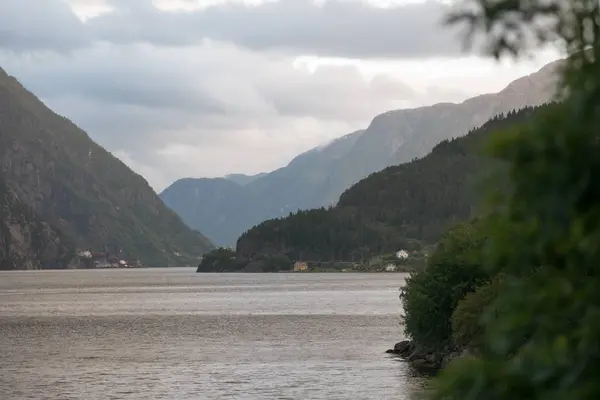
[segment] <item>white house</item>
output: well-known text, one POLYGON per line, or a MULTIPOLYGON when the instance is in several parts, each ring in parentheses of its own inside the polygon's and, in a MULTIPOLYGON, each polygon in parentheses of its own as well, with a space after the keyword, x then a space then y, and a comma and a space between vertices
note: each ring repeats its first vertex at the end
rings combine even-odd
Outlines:
POLYGON ((397 269, 396 265, 392 264, 387 264, 385 267, 385 271, 388 272, 395 272, 397 269))
POLYGON ((79 257, 90 259, 92 258, 92 253, 90 251, 86 250, 87 251, 82 251, 78 253, 79 257))
POLYGON ((409 255, 405 250, 401 250, 397 252, 396 255, 397 258, 403 260, 407 259, 409 256, 409 255))

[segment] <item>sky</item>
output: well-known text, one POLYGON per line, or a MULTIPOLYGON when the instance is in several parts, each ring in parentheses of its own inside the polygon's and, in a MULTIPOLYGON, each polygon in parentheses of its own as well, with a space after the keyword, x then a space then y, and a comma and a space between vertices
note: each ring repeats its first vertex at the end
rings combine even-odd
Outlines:
POLYGON ((458 102, 482 93, 497 92, 513 80, 534 71, 559 57, 558 52, 547 50, 530 59, 496 61, 463 48, 459 30, 441 25, 449 3, 437 1, 353 0, 2 0, 0 7, 0 65, 55 111, 76 123, 96 141, 146 178, 157 192, 181 177, 216 177, 231 173, 257 173, 282 167, 299 153, 366 126, 377 113, 449 101, 458 102))

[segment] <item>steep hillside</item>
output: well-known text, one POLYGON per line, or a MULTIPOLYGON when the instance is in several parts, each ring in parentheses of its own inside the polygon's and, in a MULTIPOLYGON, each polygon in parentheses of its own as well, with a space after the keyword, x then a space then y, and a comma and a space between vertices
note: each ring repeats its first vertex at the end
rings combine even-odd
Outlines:
POLYGON ((373 172, 378 171, 388 166, 401 164, 424 156, 430 152, 432 148, 443 140, 461 136, 470 130, 480 126, 492 117, 528 106, 536 106, 548 102, 555 93, 556 83, 556 70, 560 65, 560 61, 546 65, 536 73, 515 80, 499 93, 481 95, 467 100, 459 104, 445 103, 413 109, 390 111, 376 116, 350 152, 340 162, 348 166, 354 165, 358 162, 362 168, 353 183, 373 172))
POLYGON ((68 240, 62 233, 40 219, 27 205, 20 202, 4 180, 0 176, 0 270, 26 269, 63 268, 70 266, 75 257, 76 251, 73 243, 68 240))
POLYGON ((148 265, 177 265, 195 263, 199 256, 212 248, 211 243, 200 234, 186 227, 178 216, 166 207, 142 177, 134 173, 120 161, 91 140, 86 133, 65 118, 54 113, 16 80, 0 69, 0 171, 8 187, 18 201, 26 206, 43 222, 72 241, 77 248, 106 253, 124 258, 137 259, 148 265))
POLYGON ((285 167, 272 172, 246 186, 248 191, 257 198, 263 199, 262 204, 266 205, 265 212, 270 214, 276 211, 279 216, 305 208, 312 208, 334 203, 341 192, 347 188, 346 183, 353 172, 352 168, 339 169, 338 162, 347 155, 364 132, 360 130, 334 140, 326 145, 315 148, 296 157, 285 167))
POLYGON ((249 228, 267 219, 297 211, 299 203, 308 208, 320 206, 323 198, 329 199, 328 204, 332 204, 347 186, 343 186, 348 179, 345 175, 352 174, 351 170, 336 171, 336 161, 350 150, 363 131, 358 131, 335 140, 323 147, 313 149, 294 158, 287 166, 252 180, 245 185, 235 183, 235 179, 225 178, 186 178, 177 181, 160 193, 160 198, 192 228, 200 228, 216 244, 222 246, 233 246, 240 234, 249 228))
MULTIPOLYGON (((392 252, 408 245, 409 241, 416 240, 426 243, 434 243, 444 229, 453 223, 471 217, 476 200, 475 184, 492 165, 491 161, 480 156, 483 141, 494 131, 528 121, 539 109, 527 108, 520 111, 492 119, 466 136, 441 142, 426 157, 401 165, 387 168, 362 180, 343 193, 336 207, 328 209, 324 208, 299 212, 284 218, 269 220, 251 229, 239 238, 236 251, 239 257, 248 260, 267 254, 281 254, 293 260, 354 261, 378 254, 392 252)), ((543 109, 554 106, 546 105, 543 109)))
POLYGON ((240 232, 257 223, 262 221, 257 213, 261 205, 255 202, 243 186, 231 180, 223 178, 215 178, 211 179, 203 178, 197 179, 187 178, 176 181, 159 195, 167 206, 174 210, 179 210, 180 217, 192 227, 202 227, 203 232, 207 234, 215 244, 224 246, 231 243, 234 232, 240 232), (248 212, 248 210, 255 210, 255 214, 248 212))
MULTIPOLYGON (((221 225, 218 244, 231 246, 240 233, 254 224, 270 218, 281 217, 298 210, 334 205, 342 192, 361 179, 388 166, 401 164, 426 155, 435 145, 443 140, 463 135, 470 130, 481 125, 494 116, 527 106, 536 106, 549 101, 553 96, 556 80, 554 71, 561 63, 555 61, 533 74, 514 81, 499 93, 478 96, 459 104, 445 103, 413 109, 390 111, 376 116, 366 129, 345 136, 328 144, 299 155, 287 166, 272 172, 247 184, 240 195, 243 200, 240 204, 236 204, 237 210, 227 210, 210 208, 216 201, 208 200, 205 206, 207 215, 212 215, 213 222, 202 220, 203 224, 214 225, 223 218, 223 213, 241 212, 239 219, 246 221, 251 225, 221 225)), ((193 228, 203 228, 199 219, 185 218, 186 210, 172 207, 193 228)), ((193 192, 182 192, 180 196, 192 198, 193 192)), ((210 199, 211 193, 207 188, 205 198, 210 199)), ((208 229, 205 234, 216 240, 208 229)))

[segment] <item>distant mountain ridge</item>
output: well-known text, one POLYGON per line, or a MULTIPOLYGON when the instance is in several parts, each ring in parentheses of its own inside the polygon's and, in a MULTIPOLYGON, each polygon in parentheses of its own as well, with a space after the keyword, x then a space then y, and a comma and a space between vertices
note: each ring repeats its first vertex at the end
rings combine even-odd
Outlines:
POLYGON ((5 211, 0 219, 0 258, 5 268, 40 268, 72 265, 65 254, 73 254, 76 249, 104 253, 130 260, 139 260, 148 266, 163 266, 196 264, 201 255, 214 247, 202 234, 189 229, 176 214, 167 208, 145 180, 89 138, 87 134, 67 119, 56 114, 12 77, 0 68, 0 181, 2 187, 0 207, 5 211))
POLYGON ((166 204, 178 213, 189 226, 202 229, 218 245, 233 245, 241 233, 264 220, 280 217, 299 210, 334 205, 341 194, 353 184, 373 173, 389 166, 401 164, 426 155, 438 143, 444 140, 464 135, 470 130, 482 125, 492 117, 528 106, 536 106, 548 102, 554 96, 557 80, 555 71, 562 61, 556 61, 545 66, 535 73, 515 80, 499 93, 476 96, 459 104, 445 103, 413 109, 388 111, 375 117, 366 129, 354 132, 333 141, 325 146, 320 146, 297 156, 286 166, 251 181, 236 192, 237 200, 231 202, 236 209, 225 209, 218 199, 220 195, 212 196, 211 188, 206 180, 187 181, 186 185, 177 182, 160 194, 166 204), (203 202, 195 208, 203 208, 202 219, 189 210, 189 205, 181 206, 185 202, 176 198, 191 198, 196 191, 203 192, 203 202))
POLYGON ((224 176, 224 179, 230 180, 243 186, 248 184, 254 181, 255 180, 267 175, 267 173, 260 173, 258 174, 253 175, 239 174, 229 174, 224 176))
POLYGON ((254 215, 245 211, 250 208, 256 210, 260 207, 247 192, 245 187, 234 181, 224 178, 185 178, 177 181, 159 194, 161 198, 172 210, 180 210, 179 216, 185 221, 194 221, 194 226, 202 226, 203 232, 210 232, 211 240, 218 245, 227 245, 232 232, 243 231, 255 223, 254 215), (182 196, 181 192, 187 194, 182 196))
MULTIPOLYGON (((425 157, 403 164, 386 168, 360 181, 344 192, 336 206, 328 209, 321 208, 298 212, 282 218, 268 220, 250 229, 238 239, 235 256, 240 270, 252 262, 270 257, 283 257, 289 261, 289 267, 294 260, 309 260, 329 262, 345 261, 354 262, 368 260, 372 257, 386 253, 394 253, 399 249, 434 244, 445 230, 457 222, 466 220, 479 214, 477 185, 492 172, 505 172, 504 166, 500 161, 485 157, 481 150, 493 133, 507 129, 516 129, 531 123, 538 114, 555 112, 559 104, 549 104, 534 108, 530 107, 493 118, 467 135, 451 140, 442 141, 425 157)), ((500 173, 493 182, 497 189, 505 186, 500 173)))

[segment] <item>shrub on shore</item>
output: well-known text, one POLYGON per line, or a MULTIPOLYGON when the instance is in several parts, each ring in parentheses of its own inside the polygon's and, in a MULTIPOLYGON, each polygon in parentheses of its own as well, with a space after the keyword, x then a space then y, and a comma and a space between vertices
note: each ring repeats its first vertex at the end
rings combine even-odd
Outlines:
POLYGON ((489 309, 494 306, 495 301, 502 289, 504 281, 499 276, 494 278, 489 282, 479 287, 473 292, 467 293, 465 297, 459 301, 451 317, 452 331, 452 343, 459 348, 466 347, 473 347, 478 348, 481 344, 484 331, 482 318, 489 309))
POLYGON ((483 259, 489 270, 506 275, 511 284, 499 293, 496 303, 503 312, 492 318, 485 318, 485 336, 482 354, 451 365, 443 373, 434 398, 442 400, 568 399, 579 400, 600 398, 600 267, 600 189, 600 139, 600 5, 597 0, 538 1, 478 0, 475 8, 471 3, 458 20, 467 22, 489 34, 490 46, 496 55, 530 50, 532 31, 540 44, 562 44, 569 52, 561 76, 565 96, 560 107, 537 117, 534 125, 500 137, 493 145, 494 154, 508 164, 512 191, 496 199, 490 221, 489 251, 483 259))
POLYGON ((481 267, 481 252, 485 239, 478 222, 459 224, 445 234, 425 269, 411 275, 402 291, 401 297, 405 314, 404 320, 406 333, 416 344, 431 349, 442 348, 451 342, 452 335, 452 315, 458 303, 464 298, 467 293, 474 292, 478 286, 485 284, 490 280, 490 275, 481 267))

